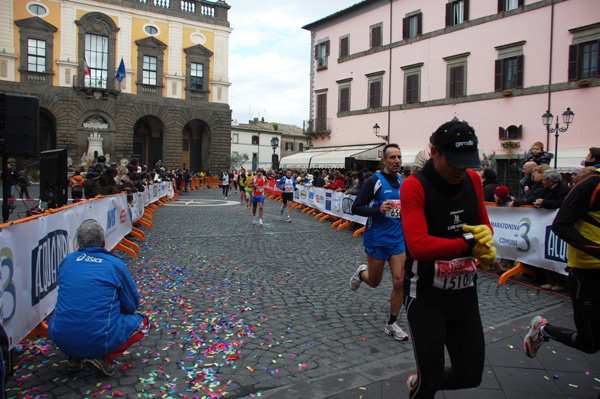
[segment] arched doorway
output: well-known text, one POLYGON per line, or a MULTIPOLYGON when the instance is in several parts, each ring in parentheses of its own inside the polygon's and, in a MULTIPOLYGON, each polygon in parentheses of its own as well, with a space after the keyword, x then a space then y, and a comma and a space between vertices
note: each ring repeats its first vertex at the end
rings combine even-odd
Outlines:
POLYGON ((163 159, 163 139, 164 125, 161 120, 153 116, 145 116, 137 121, 134 126, 132 157, 138 158, 141 165, 147 165, 148 168, 152 169, 158 161, 163 159))
POLYGON ((201 120, 192 120, 185 125, 182 134, 182 163, 181 167, 186 167, 192 172, 208 171, 209 165, 210 164, 209 159, 210 128, 208 124, 201 120))
POLYGON ((43 108, 40 108, 39 113, 39 152, 56 149, 57 147, 56 120, 54 116, 47 110, 43 108))

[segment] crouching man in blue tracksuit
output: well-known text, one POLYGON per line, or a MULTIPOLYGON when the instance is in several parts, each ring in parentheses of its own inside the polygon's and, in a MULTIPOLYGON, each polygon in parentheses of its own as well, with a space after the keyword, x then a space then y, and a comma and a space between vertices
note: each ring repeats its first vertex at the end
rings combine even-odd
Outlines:
POLYGON ((148 332, 148 321, 143 315, 134 312, 139 308, 139 293, 125 264, 105 249, 104 232, 103 227, 94 220, 85 220, 77 230, 76 237, 79 249, 64 258, 58 271, 58 296, 54 314, 50 319, 48 331, 50 337, 54 342, 69 358, 68 371, 78 371, 85 365, 95 370, 99 375, 110 376, 114 374, 113 359, 121 355, 130 346, 141 339, 148 332))

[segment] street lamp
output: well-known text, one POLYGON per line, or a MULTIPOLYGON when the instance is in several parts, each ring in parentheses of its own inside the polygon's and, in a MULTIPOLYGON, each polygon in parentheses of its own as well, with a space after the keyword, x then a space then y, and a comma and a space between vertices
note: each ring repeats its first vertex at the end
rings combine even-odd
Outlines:
POLYGON ((271 145, 273 149, 272 166, 273 169, 276 169, 277 165, 276 166, 275 155, 276 157, 275 152, 278 147, 279 143, 279 139, 277 137, 273 137, 271 140, 271 145))
POLYGON ((381 135, 379 134, 380 130, 380 126, 376 123, 373 127, 373 131, 377 138, 378 137, 379 137, 383 139, 387 142, 388 140, 388 136, 386 135, 381 135))
POLYGON ((567 127, 559 127, 559 118, 557 117, 556 121, 555 128, 551 128, 553 120, 553 116, 548 110, 542 115, 542 119, 543 123, 546 127, 548 136, 551 133, 555 133, 555 145, 554 164, 554 168, 557 169, 557 160, 558 142, 559 132, 566 132, 573 121, 575 114, 571 110, 569 106, 566 111, 562 113, 563 122, 567 127))

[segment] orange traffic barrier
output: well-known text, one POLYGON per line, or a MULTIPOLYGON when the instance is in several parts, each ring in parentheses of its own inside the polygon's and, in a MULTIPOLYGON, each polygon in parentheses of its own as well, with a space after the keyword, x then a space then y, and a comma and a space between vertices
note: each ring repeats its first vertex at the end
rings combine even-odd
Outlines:
POLYGON ((314 208, 309 208, 311 209, 304 214, 308 215, 310 215, 308 214, 319 212, 318 209, 314 208))
POLYGON ((344 219, 340 218, 340 219, 334 222, 331 226, 331 228, 333 228, 340 224, 344 222, 344 219))
POLYGON ((515 266, 501 275, 499 280, 499 284, 505 284, 508 278, 509 278, 516 274, 527 274, 530 276, 535 278, 536 276, 535 272, 530 269, 526 266, 520 262, 518 262, 515 266))
POLYGON ((336 219, 337 221, 337 217, 329 214, 326 214, 326 215, 322 217, 319 221, 320 222, 322 222, 328 219, 336 219))
POLYGON ((137 253, 141 252, 141 248, 138 245, 131 241, 125 238, 124 237, 121 241, 122 244, 127 246, 131 248, 137 253))
POLYGON ((141 224, 147 227, 148 227, 148 229, 152 230, 153 225, 152 222, 149 221, 143 218, 140 219, 133 224, 141 224))
POLYGON ((140 242, 144 242, 143 241, 145 237, 145 233, 142 230, 138 229, 137 228, 132 226, 132 229, 130 233, 133 236, 139 239, 140 242))
MULTIPOLYGON (((352 227, 354 226, 354 222, 350 221, 344 221, 344 223, 340 224, 337 229, 339 232, 342 228, 347 227, 352 227)), ((339 220, 343 220, 345 219, 341 219, 339 220)))
POLYGON ((137 259, 137 255, 135 251, 132 249, 126 246, 121 243, 119 243, 113 248, 116 250, 120 250, 127 253, 132 256, 133 259, 137 259))
MULTIPOLYGON (((316 220, 327 213, 323 212, 321 212, 319 213, 316 215, 315 214, 314 220, 316 220)), ((307 214, 309 214, 308 212, 307 214)))
POLYGON ((363 227, 359 229, 354 232, 353 237, 357 237, 360 234, 364 232, 365 228, 365 226, 363 226, 363 227))
POLYGON ((49 338, 48 331, 48 326, 46 322, 42 321, 24 338, 24 340, 35 337, 44 337, 49 338))

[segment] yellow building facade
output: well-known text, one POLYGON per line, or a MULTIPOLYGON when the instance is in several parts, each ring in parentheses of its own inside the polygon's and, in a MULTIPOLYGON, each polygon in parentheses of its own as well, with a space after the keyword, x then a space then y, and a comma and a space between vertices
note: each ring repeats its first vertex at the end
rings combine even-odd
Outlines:
POLYGON ((67 147, 72 167, 88 163, 93 156, 106 155, 114 162, 135 157, 151 169, 158 161, 172 168, 184 167, 196 171, 223 168, 222 162, 230 152, 231 112, 228 104, 229 94, 228 60, 230 27, 226 16, 230 7, 223 1, 182 0, 8 0, 0 2, 0 92, 36 96, 40 103, 40 151, 67 147))

